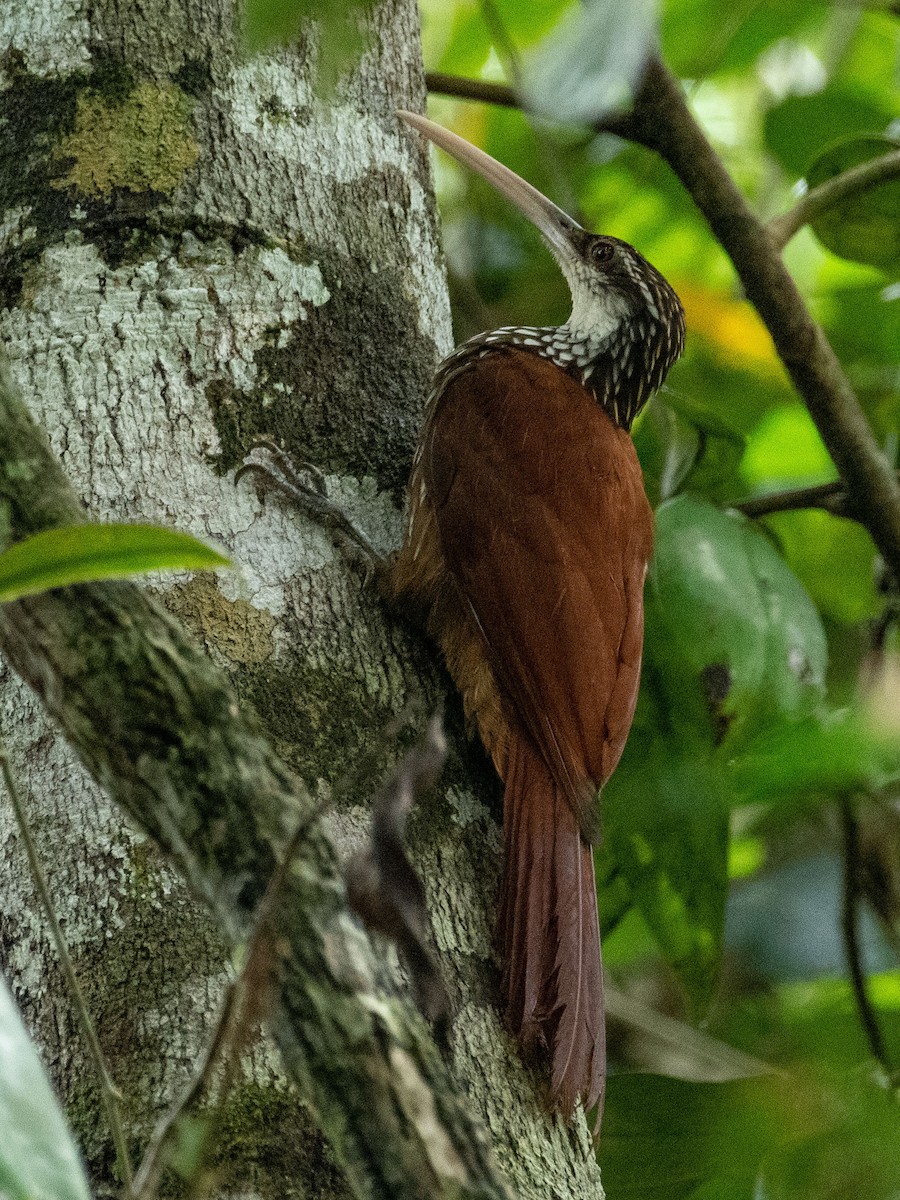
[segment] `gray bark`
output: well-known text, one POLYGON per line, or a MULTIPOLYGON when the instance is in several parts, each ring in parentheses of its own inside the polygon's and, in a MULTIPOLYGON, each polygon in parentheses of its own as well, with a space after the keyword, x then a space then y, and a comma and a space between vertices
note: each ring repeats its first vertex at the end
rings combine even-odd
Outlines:
MULTIPOLYGON (((426 647, 402 628, 316 526, 232 475, 253 436, 267 434, 326 473, 329 489, 384 550, 397 543, 402 489, 430 372, 449 344, 449 319, 423 151, 391 115, 423 102, 415 7, 404 0, 383 2, 372 13, 369 49, 332 98, 321 100, 310 85, 315 36, 294 49, 247 61, 236 49, 228 0, 153 0, 138 6, 107 0, 6 0, 0 12, 0 331, 17 383, 95 519, 154 520, 218 539, 232 552, 238 571, 155 581, 158 592, 229 676, 244 706, 257 712, 274 746, 313 794, 322 795, 382 734, 386 719, 414 695, 441 691, 426 647)), ((225 954, 243 935, 234 910, 194 872, 196 901, 144 832, 130 830, 21 683, 7 674, 3 723, 31 807, 59 908, 139 1145, 152 1118, 188 1074, 212 1018, 225 972, 225 954)), ((478 756, 463 747, 445 774, 445 787, 420 812, 412 834, 448 979, 457 1003, 454 1069, 486 1122, 503 1167, 520 1196, 600 1196, 599 1181, 583 1121, 569 1131, 539 1109, 540 1084, 522 1066, 496 1020, 490 928, 499 853, 497 788, 478 756)), ((109 1186, 111 1155, 96 1096, 6 806, 0 802, 0 950, 20 1003, 41 1044, 100 1188, 109 1186)), ((223 1195, 343 1195, 347 1186, 268 1044, 254 1050, 225 1124, 223 1195)), ((358 843, 367 818, 368 780, 330 821, 341 855, 358 843)), ((13 533, 54 520, 34 491, 13 533)), ((347 1145, 338 1148, 355 1187, 380 1192, 347 1145)), ((107 667, 86 635, 71 651, 99 679, 107 667)), ((65 723, 60 696, 44 678, 45 697, 65 723)), ((17 663, 35 682, 40 673, 24 654, 17 663)), ((245 880, 219 881, 231 900, 245 880)), ((96 774, 103 758, 80 749, 96 774)), ((104 712, 104 738, 116 713, 104 712)))

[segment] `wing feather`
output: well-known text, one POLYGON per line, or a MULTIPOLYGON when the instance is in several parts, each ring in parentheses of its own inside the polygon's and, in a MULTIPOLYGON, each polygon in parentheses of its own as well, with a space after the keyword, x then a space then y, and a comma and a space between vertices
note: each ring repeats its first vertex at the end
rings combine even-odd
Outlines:
POLYGON ((618 762, 632 718, 639 680, 643 627, 642 588, 652 544, 652 517, 631 438, 611 421, 583 387, 554 364, 526 351, 499 349, 488 354, 448 384, 431 419, 423 468, 447 566, 479 629, 506 705, 533 739, 560 787, 578 804, 586 780, 601 787, 618 762))

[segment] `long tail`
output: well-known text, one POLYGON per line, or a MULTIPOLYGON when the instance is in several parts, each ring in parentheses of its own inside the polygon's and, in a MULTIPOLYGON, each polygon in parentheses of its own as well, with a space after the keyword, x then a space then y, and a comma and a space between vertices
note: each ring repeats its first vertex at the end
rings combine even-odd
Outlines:
POLYGON ((600 941, 592 851, 580 836, 579 825, 570 803, 555 783, 543 759, 526 739, 514 738, 507 762, 504 807, 505 860, 496 935, 504 960, 503 988, 506 1021, 525 1049, 549 1054, 551 1065, 550 1104, 569 1118, 578 1099, 589 1109, 599 1102, 598 1124, 605 1082, 605 1035, 600 941))

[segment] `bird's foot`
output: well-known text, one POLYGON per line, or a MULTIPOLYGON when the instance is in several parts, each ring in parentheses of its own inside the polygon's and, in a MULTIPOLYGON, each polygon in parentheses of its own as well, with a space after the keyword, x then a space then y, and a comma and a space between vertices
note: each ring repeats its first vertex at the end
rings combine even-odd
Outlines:
POLYGON ((324 474, 317 468, 309 463, 295 464, 288 454, 270 440, 259 440, 252 445, 235 476, 235 482, 248 472, 255 472, 267 487, 273 486, 293 501, 301 510, 328 530, 337 546, 354 564, 362 569, 368 581, 381 576, 386 566, 386 560, 361 530, 357 528, 339 505, 328 497, 324 474))

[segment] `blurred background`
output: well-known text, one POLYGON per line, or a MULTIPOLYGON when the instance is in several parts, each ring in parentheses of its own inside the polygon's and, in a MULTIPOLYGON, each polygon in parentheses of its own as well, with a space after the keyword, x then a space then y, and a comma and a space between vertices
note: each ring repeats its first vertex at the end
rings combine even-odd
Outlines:
MULTIPOLYGON (((630 241, 671 280, 687 309, 688 349, 634 431, 657 521, 657 556, 648 582, 646 658, 639 711, 626 756, 604 795, 605 842, 596 859, 610 998, 611 1080, 600 1153, 610 1197, 900 1197, 900 1123, 896 1104, 900 1065, 900 794, 897 783, 900 697, 896 591, 861 526, 817 508, 799 507, 753 519, 735 515, 734 504, 836 480, 835 468, 724 253, 668 167, 649 151, 591 128, 628 85, 655 26, 667 65, 682 79, 692 110, 759 217, 766 221, 793 208, 807 187, 900 146, 900 6, 806 0, 676 0, 625 7, 552 0, 421 0, 427 71, 511 86, 528 96, 530 112, 431 92, 428 114, 512 167, 589 227, 630 241)), ((880 442, 896 463, 900 404, 900 177, 839 206, 789 240, 784 259, 841 360, 880 442)), ((457 340, 502 325, 557 324, 567 317, 568 288, 532 228, 481 181, 439 153, 434 158, 457 340)), ((431 78, 441 92, 457 88, 453 79, 431 78)))

